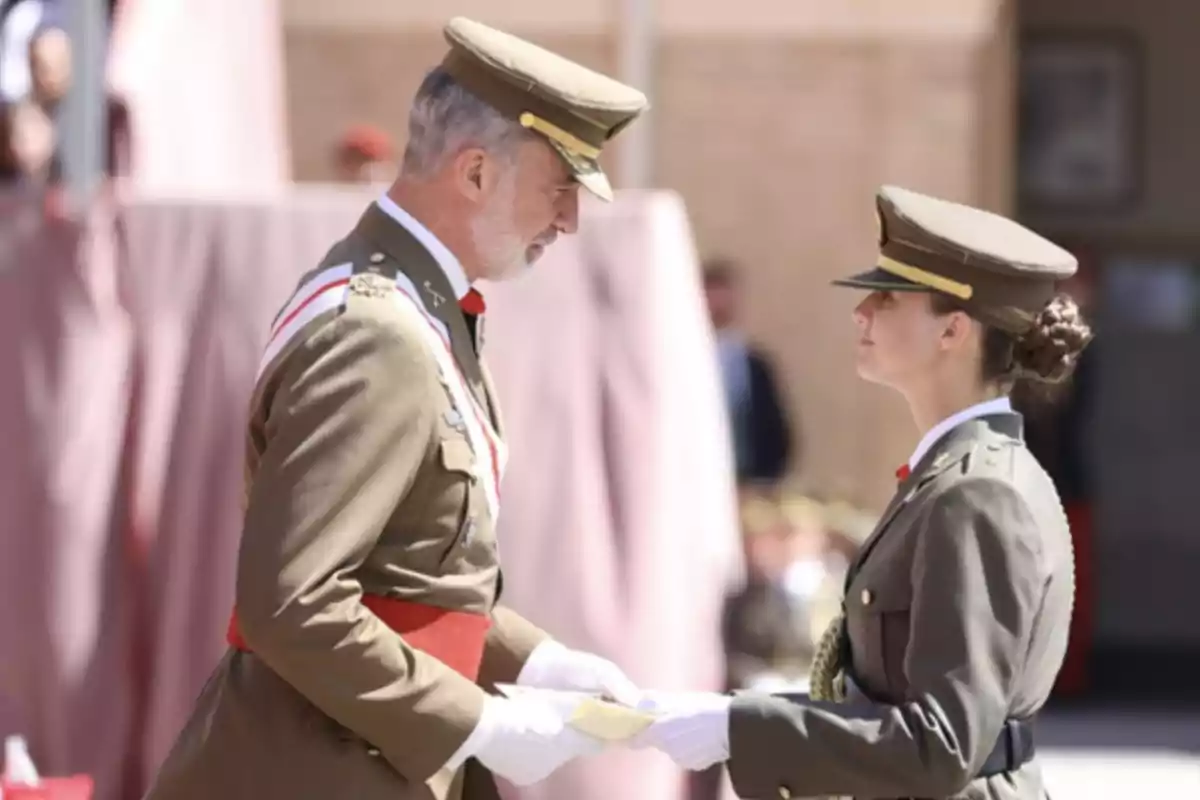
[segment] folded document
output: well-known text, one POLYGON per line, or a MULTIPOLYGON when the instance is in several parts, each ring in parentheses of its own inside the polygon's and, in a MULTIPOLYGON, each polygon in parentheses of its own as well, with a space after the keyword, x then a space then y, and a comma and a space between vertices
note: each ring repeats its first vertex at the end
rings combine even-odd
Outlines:
POLYGON ((582 692, 527 687, 510 684, 501 684, 496 687, 504 695, 514 697, 520 694, 536 696, 560 712, 567 724, 581 732, 599 739, 612 742, 622 742, 633 738, 646 729, 656 719, 656 713, 627 706, 603 699, 599 695, 582 692))
POLYGON ((639 735, 660 716, 675 711, 686 711, 710 706, 714 703, 728 703, 728 697, 711 692, 646 690, 637 707, 626 706, 604 698, 595 693, 529 687, 498 683, 497 688, 504 696, 532 695, 556 709, 568 725, 585 734, 610 742, 625 742, 639 735))

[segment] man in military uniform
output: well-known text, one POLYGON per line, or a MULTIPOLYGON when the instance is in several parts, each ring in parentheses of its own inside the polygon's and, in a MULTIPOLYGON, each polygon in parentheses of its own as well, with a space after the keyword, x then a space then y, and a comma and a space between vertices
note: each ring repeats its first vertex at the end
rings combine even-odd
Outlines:
POLYGON ((479 351, 484 302, 472 284, 478 278, 501 279, 525 270, 558 235, 576 232, 579 185, 608 200, 612 191, 596 160, 606 142, 647 107, 642 93, 505 33, 459 17, 444 29, 450 52, 422 84, 412 107, 409 138, 400 177, 301 284, 275 320, 254 389, 247 455, 247 500, 228 650, 210 679, 148 795, 151 800, 284 798, 431 799, 494 797, 493 773, 521 785, 540 780, 566 761, 601 747, 536 700, 503 698, 487 690, 496 683, 583 689, 636 703, 637 691, 618 667, 598 656, 569 649, 497 602, 501 583, 495 527, 506 455, 498 409, 479 351))
POLYGON ((823 639, 814 663, 809 696, 711 696, 671 709, 651 726, 640 743, 661 748, 683 766, 698 770, 724 760, 739 798, 776 798, 853 795, 858 798, 964 798, 972 800, 1041 800, 1047 795, 1033 743, 1033 720, 1049 696, 1064 657, 1075 581, 1070 536, 1055 485, 1023 444, 1021 419, 1007 396, 1016 379, 1055 382, 1067 376, 1092 334, 1071 298, 1056 292, 1056 282, 1073 274, 1076 261, 1068 252, 1004 217, 895 187, 879 192, 880 251, 876 268, 837 283, 868 291, 857 307, 859 373, 904 395, 923 437, 907 463, 897 473, 897 492, 847 572, 842 614, 823 639))

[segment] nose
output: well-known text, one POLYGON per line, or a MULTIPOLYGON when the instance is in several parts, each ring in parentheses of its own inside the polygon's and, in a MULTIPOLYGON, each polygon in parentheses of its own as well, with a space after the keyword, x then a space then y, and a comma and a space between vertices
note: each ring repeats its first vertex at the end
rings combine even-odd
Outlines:
POLYGON ((852 311, 852 316, 855 323, 859 330, 864 330, 868 327, 874 308, 873 298, 875 294, 870 294, 858 303, 852 311))
POLYGON ((558 204, 555 226, 560 233, 573 234, 578 231, 579 205, 579 189, 577 184, 570 189, 561 193, 558 204))

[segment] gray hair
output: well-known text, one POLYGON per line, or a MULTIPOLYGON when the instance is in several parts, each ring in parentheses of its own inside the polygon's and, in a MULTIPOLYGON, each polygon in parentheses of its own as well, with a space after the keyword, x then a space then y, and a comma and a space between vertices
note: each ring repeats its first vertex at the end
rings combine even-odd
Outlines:
POLYGON ((501 158, 510 159, 519 143, 529 137, 529 132, 518 123, 506 117, 463 87, 440 66, 430 71, 418 89, 410 111, 408 140, 403 157, 401 175, 420 179, 438 170, 446 159, 469 147, 479 147, 501 158))

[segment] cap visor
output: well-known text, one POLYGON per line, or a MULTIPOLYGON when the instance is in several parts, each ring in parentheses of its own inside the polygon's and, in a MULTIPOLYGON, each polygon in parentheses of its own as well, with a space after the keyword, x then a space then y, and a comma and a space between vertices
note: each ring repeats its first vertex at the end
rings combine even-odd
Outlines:
POLYGON ((607 202, 612 202, 614 195, 610 182, 597 161, 579 156, 570 152, 556 141, 548 139, 548 141, 565 161, 576 179, 580 184, 594 195, 607 202))
POLYGON ((914 282, 888 272, 877 267, 850 277, 833 280, 831 285, 877 291, 897 291, 926 292, 933 291, 928 287, 914 282))

